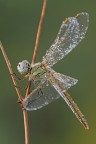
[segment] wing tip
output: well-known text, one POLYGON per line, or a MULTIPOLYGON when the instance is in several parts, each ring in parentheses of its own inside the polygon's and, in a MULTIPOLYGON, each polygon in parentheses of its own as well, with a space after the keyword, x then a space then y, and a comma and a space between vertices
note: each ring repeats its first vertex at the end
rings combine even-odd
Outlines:
MULTIPOLYGON (((86 12, 82 12, 77 14, 73 17, 77 19, 78 19, 80 15, 84 15, 88 16, 89 19, 89 14, 86 12)), ((69 18, 65 18, 63 21, 64 24, 67 23, 68 19, 69 18)))

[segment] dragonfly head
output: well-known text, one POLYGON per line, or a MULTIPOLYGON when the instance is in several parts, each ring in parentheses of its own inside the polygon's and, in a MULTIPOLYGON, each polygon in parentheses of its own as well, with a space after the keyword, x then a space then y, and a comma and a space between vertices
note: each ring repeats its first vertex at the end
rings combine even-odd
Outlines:
POLYGON ((24 61, 18 63, 17 68, 17 69, 19 72, 20 73, 25 76, 30 72, 31 67, 30 63, 26 60, 22 60, 24 61))

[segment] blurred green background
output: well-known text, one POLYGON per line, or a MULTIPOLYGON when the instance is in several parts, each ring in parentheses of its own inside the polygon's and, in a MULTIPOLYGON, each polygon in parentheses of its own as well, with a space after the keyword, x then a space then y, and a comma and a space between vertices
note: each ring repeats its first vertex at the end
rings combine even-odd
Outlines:
MULTIPOLYGON (((62 99, 60 99, 41 109, 37 111, 28 112, 29 116, 30 142, 30 144, 54 144, 52 143, 59 144, 78 144, 96 144, 96 81, 96 32, 96 0, 82 0, 84 1, 76 0, 57 0, 49 0, 47 4, 47 9, 43 25, 43 27, 36 62, 41 61, 43 56, 54 40, 56 36, 62 21, 65 17, 73 16, 80 12, 88 12, 90 16, 89 28, 87 32, 86 37, 79 45, 78 47, 62 60, 55 65, 54 68, 57 72, 63 73, 79 80, 78 84, 70 89, 69 92, 76 102, 85 116, 88 121, 90 128, 89 130, 85 130, 65 103, 62 99)), ((43 0, 5 0, 0 0, 0 38, 3 44, 9 58, 11 62, 13 70, 18 74, 16 67, 19 61, 26 59, 30 61, 33 53, 36 34, 42 8, 43 0)), ((24 144, 24 133, 22 111, 20 107, 17 102, 17 95, 12 83, 9 72, 7 68, 3 57, 0 51, 0 144, 24 144)), ((24 82, 20 82, 20 86, 25 87, 26 81, 24 82)), ((24 94, 23 90, 21 94, 24 94)))

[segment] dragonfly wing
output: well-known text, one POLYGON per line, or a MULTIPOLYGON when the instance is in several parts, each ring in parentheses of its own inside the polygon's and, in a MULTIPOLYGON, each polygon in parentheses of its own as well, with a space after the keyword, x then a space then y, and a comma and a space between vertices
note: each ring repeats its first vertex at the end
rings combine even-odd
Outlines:
POLYGON ((24 107, 25 109, 30 111, 31 110, 36 110, 42 108, 42 107, 47 105, 53 101, 57 100, 60 96, 58 93, 50 83, 49 81, 45 81, 43 84, 39 84, 39 85, 36 89, 31 92, 25 100, 24 103, 24 107))
POLYGON ((89 17, 88 13, 85 13, 83 12, 79 14, 78 13, 78 17, 70 17, 65 21, 67 22, 63 21, 63 22, 58 33, 56 38, 54 42, 49 49, 48 51, 47 49, 45 56, 44 55, 43 60, 47 65, 52 66, 60 60, 77 46, 80 42, 85 36, 85 34, 87 30, 89 21, 89 17))
POLYGON ((42 108, 42 107, 47 105, 53 101, 54 101, 60 97, 59 93, 54 89, 53 83, 57 83, 55 84, 60 85, 60 88, 62 85, 62 89, 65 91, 66 91, 72 86, 75 84, 76 84, 77 80, 73 78, 69 77, 59 73, 56 73, 53 69, 49 67, 48 70, 49 71, 51 72, 51 76, 47 77, 49 76, 46 76, 45 80, 42 81, 42 83, 39 79, 37 82, 37 85, 35 85, 36 87, 28 96, 25 100, 24 103, 24 108, 27 110, 36 110, 42 108))
MULTIPOLYGON (((85 129, 89 129, 88 123, 87 122, 85 118, 84 117, 84 116, 77 105, 71 97, 66 91, 66 89, 70 88, 69 87, 65 87, 67 88, 64 90, 63 83, 61 85, 61 79, 59 82, 58 79, 57 79, 53 81, 55 81, 55 83, 51 82, 53 86, 55 89, 59 94, 65 101, 70 108, 77 118, 83 125, 85 128, 85 129)), ((62 81, 64 80, 65 85, 67 86, 68 84, 69 82, 71 87, 73 85, 76 84, 74 82, 74 78, 72 83, 72 81, 73 80, 68 77, 65 77, 64 75, 64 79, 62 81), (66 83, 66 79, 68 78, 68 83, 66 83)))
POLYGON ((78 81, 78 80, 69 76, 68 76, 58 73, 55 72, 54 74, 55 80, 56 78, 57 83, 61 88, 62 86, 63 92, 66 92, 70 87, 75 85, 78 81))
POLYGON ((52 68, 48 67, 47 67, 49 71, 50 71, 52 76, 49 81, 52 83, 50 84, 56 84, 60 87, 62 88, 63 92, 66 92, 70 87, 75 85, 78 81, 78 80, 69 76, 68 76, 55 72, 52 68))

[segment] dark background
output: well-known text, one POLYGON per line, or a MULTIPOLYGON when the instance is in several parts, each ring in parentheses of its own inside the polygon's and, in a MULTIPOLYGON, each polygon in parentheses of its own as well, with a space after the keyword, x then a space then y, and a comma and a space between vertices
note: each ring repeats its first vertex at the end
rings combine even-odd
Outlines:
MULTIPOLYGON (((70 89, 69 92, 76 102, 86 117, 88 121, 90 128, 89 130, 85 130, 65 103, 62 99, 60 99, 41 109, 37 111, 29 112, 30 144, 54 144, 65 144, 63 143, 70 144, 95 144, 96 142, 96 79, 96 39, 96 0, 57 0, 49 0, 47 4, 47 8, 46 15, 44 20, 42 32, 37 57, 37 62, 42 60, 43 56, 54 40, 56 36, 60 26, 64 18, 75 15, 80 12, 88 12, 90 16, 89 28, 87 32, 86 37, 79 45, 76 49, 71 52, 66 58, 62 60, 55 65, 54 68, 57 72, 63 73, 79 80, 78 84, 70 89)), ((16 67, 19 61, 26 59, 30 61, 33 53, 36 34, 42 8, 43 0, 5 0, 0 0, 0 38, 3 44, 9 58, 11 62, 13 70, 19 75, 17 71, 16 67)), ((3 57, 0 51, 0 144, 24 144, 24 135, 23 120, 22 111, 20 107, 17 102, 17 95, 12 83, 9 72, 7 68, 3 57)), ((25 87, 26 81, 24 82, 20 82, 19 86, 25 87)), ((22 94, 24 93, 22 90, 22 94)))

